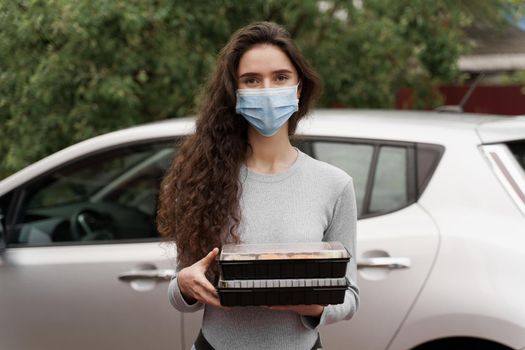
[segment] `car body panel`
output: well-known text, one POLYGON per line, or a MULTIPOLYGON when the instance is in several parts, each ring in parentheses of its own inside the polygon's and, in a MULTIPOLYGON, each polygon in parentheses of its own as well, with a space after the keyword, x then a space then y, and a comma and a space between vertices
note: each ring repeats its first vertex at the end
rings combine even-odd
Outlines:
POLYGON ((134 270, 160 268, 173 269, 173 256, 169 247, 161 247, 158 242, 145 243, 72 245, 47 247, 8 248, 0 257, 0 325, 0 349, 29 350, 74 348, 79 350, 124 348, 129 349, 140 349, 149 348, 153 342, 180 348, 182 338, 181 315, 168 306, 166 292, 167 282, 138 281, 124 282, 118 279, 119 274, 134 270))
POLYGON ((494 213, 487 211, 483 216, 479 210, 468 212, 464 209, 461 215, 451 216, 450 221, 439 225, 442 239, 440 253, 429 280, 390 349, 405 349, 426 341, 455 336, 468 336, 485 338, 508 346, 514 349, 522 346, 525 341, 525 305, 523 301, 525 256, 522 251, 525 244, 525 233, 516 229, 525 227, 523 219, 508 217, 497 218, 494 213), (465 217, 472 219, 466 221, 465 217))
POLYGON ((513 202, 492 171, 487 171, 490 166, 479 149, 463 147, 458 141, 457 145, 450 144, 419 202, 437 223, 441 234, 441 244, 440 253, 430 279, 392 345, 389 349, 405 349, 429 340, 455 336, 469 336, 486 338, 514 348, 520 348, 525 341, 525 303, 523 303, 525 255, 522 250, 525 245, 525 218, 513 202), (469 159, 468 167, 464 165, 464 159, 469 159), (457 174, 457 169, 461 170, 461 178, 457 174))
POLYGON ((439 247, 439 234, 432 220, 424 210, 416 203, 395 212, 358 221, 357 261, 358 265, 358 285, 360 289, 360 305, 357 314, 350 320, 337 323, 321 328, 322 342, 326 349, 344 349, 343 344, 360 344, 356 348, 385 349, 403 321, 424 284, 434 262, 439 247), (370 257, 409 258, 410 267, 401 269, 375 268, 366 268, 361 265, 370 257))

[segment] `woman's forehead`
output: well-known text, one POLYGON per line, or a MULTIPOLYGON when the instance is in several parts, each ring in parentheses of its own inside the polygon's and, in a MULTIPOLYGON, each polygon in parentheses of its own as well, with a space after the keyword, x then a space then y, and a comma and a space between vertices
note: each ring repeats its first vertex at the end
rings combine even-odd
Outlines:
POLYGON ((248 73, 267 74, 284 70, 288 70, 295 73, 296 71, 289 57, 279 48, 273 45, 264 44, 266 45, 258 45, 253 47, 244 53, 240 60, 238 70, 238 76, 248 73))

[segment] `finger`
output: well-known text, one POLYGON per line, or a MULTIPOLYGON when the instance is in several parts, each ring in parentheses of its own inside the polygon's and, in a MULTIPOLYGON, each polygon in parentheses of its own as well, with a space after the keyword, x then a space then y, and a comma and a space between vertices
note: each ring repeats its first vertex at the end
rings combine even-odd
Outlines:
POLYGON ((212 296, 210 299, 210 305, 217 307, 222 307, 221 302, 220 304, 220 299, 216 296, 212 296))
POLYGON ((215 259, 215 258, 218 254, 219 250, 217 247, 215 247, 203 258, 197 262, 197 264, 207 270, 212 263, 215 259))
POLYGON ((221 307, 220 301, 218 297, 204 290, 200 293, 199 297, 201 302, 217 307, 221 307))
POLYGON ((216 289, 206 280, 202 281, 203 280, 200 280, 195 283, 193 287, 194 291, 194 294, 198 297, 204 299, 210 297, 212 297, 218 299, 218 293, 216 289))
POLYGON ((228 310, 232 309, 232 307, 228 306, 223 306, 220 301, 220 298, 216 297, 213 299, 215 299, 217 303, 215 304, 214 305, 214 306, 219 307, 223 309, 228 310))
POLYGON ((203 289, 200 289, 198 293, 198 300, 204 303, 225 309, 231 309, 231 307, 221 305, 219 297, 218 298, 218 293, 212 294, 207 291, 203 289))
POLYGON ((197 285, 204 290, 213 295, 218 296, 218 292, 216 288, 205 278, 196 282, 197 285))

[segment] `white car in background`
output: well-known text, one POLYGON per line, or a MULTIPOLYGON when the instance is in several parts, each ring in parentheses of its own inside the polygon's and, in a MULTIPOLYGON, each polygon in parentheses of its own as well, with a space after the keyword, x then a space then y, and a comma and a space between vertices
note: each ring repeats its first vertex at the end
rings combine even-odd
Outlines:
MULTIPOLYGON (((391 350, 471 350, 525 349, 525 118, 428 112, 319 110, 300 123, 293 143, 312 156, 342 168, 354 178, 359 214, 357 256, 361 304, 353 319, 322 327, 321 337, 324 349, 391 350)), ((202 312, 181 314, 168 304, 167 284, 174 270, 174 247, 161 243, 155 229, 155 211, 159 183, 176 149, 176 140, 193 131, 194 119, 187 118, 141 125, 89 139, 44 158, 0 182, 0 350, 78 349, 189 349, 199 330, 202 312)))

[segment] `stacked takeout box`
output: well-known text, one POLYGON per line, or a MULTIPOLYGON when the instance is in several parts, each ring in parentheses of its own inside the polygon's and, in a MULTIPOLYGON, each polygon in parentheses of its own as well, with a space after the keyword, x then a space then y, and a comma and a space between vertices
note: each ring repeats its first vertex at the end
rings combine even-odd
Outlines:
POLYGON ((308 243, 248 244, 227 244, 223 246, 219 259, 220 276, 218 283, 218 289, 221 305, 226 306, 273 305, 322 304, 338 304, 344 301, 345 291, 348 287, 348 281, 345 276, 347 265, 351 256, 341 242, 310 242, 308 243))

